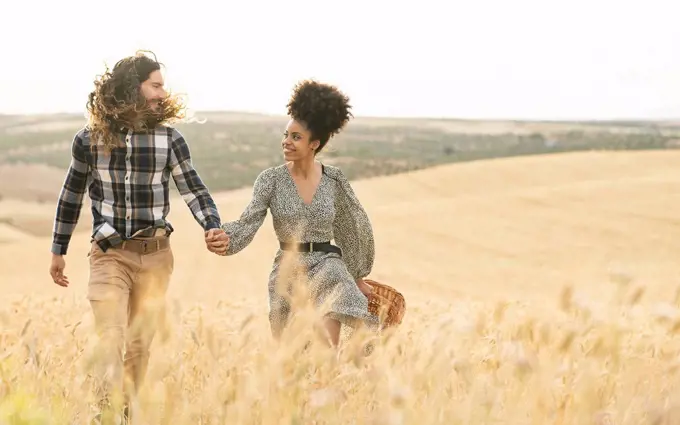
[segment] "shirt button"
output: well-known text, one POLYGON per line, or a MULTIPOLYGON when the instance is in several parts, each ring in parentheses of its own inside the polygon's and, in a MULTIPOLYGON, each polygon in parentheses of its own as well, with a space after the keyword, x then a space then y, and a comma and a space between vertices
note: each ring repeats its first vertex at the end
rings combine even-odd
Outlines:
POLYGON ((130 218, 130 216, 128 216, 125 218, 129 220, 130 218))

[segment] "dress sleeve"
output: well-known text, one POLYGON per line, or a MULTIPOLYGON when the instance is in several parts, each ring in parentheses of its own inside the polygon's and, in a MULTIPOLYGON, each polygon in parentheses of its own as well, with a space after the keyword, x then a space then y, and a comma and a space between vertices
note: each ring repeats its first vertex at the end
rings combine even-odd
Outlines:
POLYGON ((275 180, 273 175, 272 169, 267 169, 258 175, 255 181, 251 200, 239 218, 234 221, 225 222, 220 226, 230 237, 229 246, 226 255, 232 255, 239 252, 248 246, 252 241, 257 232, 262 225, 267 214, 272 194, 275 187, 275 180))
POLYGON ((342 255, 349 272, 355 280, 369 275, 373 267, 375 255, 375 245, 372 225, 366 212, 358 199, 345 175, 337 168, 333 167, 330 175, 337 183, 335 205, 336 213, 333 228, 335 242, 343 251, 342 255))

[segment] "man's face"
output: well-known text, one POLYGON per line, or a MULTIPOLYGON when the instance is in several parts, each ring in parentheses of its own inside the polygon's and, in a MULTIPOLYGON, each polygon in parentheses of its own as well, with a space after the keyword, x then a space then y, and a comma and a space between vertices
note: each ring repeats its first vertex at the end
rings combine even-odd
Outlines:
POLYGON ((148 79, 141 84, 141 91, 151 108, 155 111, 159 110, 161 101, 166 98, 167 94, 164 88, 164 79, 159 69, 151 73, 148 79))

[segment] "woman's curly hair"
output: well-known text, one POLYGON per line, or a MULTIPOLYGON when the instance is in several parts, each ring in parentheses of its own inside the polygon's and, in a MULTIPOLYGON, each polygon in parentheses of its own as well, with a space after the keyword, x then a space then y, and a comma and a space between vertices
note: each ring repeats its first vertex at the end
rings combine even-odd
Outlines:
POLYGON ((159 110, 155 111, 149 106, 140 89, 140 85, 149 78, 151 73, 161 68, 162 64, 158 62, 153 54, 153 58, 146 56, 144 51, 137 51, 135 55, 123 59, 117 62, 111 71, 106 66, 106 71, 94 81, 95 89, 89 94, 87 103, 88 119, 88 126, 91 136, 93 150, 98 145, 102 145, 107 152, 121 144, 118 134, 124 129, 129 129, 137 132, 153 130, 157 125, 170 121, 182 120, 185 115, 185 106, 178 97, 171 95, 161 101, 159 110))
POLYGON ((353 116, 350 110, 349 98, 334 86, 318 82, 314 80, 303 80, 295 85, 292 95, 287 105, 288 116, 305 125, 312 134, 311 140, 319 140, 320 144, 315 153, 319 153, 327 143, 329 139, 339 132, 353 116))

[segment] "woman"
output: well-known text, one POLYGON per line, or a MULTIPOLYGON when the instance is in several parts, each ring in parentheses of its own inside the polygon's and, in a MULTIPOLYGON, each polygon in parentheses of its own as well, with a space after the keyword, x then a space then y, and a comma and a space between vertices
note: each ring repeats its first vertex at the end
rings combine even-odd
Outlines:
POLYGON ((274 229, 280 243, 269 279, 270 312, 269 317, 273 336, 278 339, 289 318, 291 307, 290 292, 294 282, 303 280, 314 303, 318 308, 326 301, 331 307, 324 313, 324 326, 333 345, 337 347, 342 323, 353 328, 364 324, 374 329, 378 324, 378 318, 368 312, 368 295, 372 289, 363 280, 371 271, 374 260, 374 241, 371 223, 344 174, 339 168, 322 164, 315 159, 332 136, 340 132, 352 116, 348 97, 333 86, 307 80, 297 84, 287 105, 289 118, 281 145, 286 163, 264 170, 255 180, 252 200, 238 220, 222 224, 222 228, 229 237, 226 255, 233 255, 244 249, 252 240, 263 223, 269 209, 272 213, 274 229), (336 245, 330 243, 334 238, 336 245))

